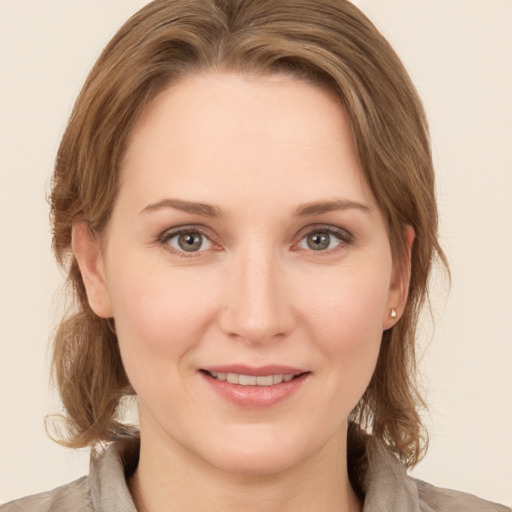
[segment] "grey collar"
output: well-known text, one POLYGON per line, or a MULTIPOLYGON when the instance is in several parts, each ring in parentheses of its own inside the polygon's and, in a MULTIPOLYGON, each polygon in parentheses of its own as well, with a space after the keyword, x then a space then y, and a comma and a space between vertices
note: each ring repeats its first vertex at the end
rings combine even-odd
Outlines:
MULTIPOLYGON (((378 441, 368 436, 363 451, 365 459, 361 477, 361 493, 365 494, 363 512, 421 512, 418 490, 415 480, 409 478, 400 462, 378 441)), ((90 491, 94 512, 137 512, 129 491, 127 483, 127 475, 136 468, 139 446, 138 438, 132 441, 113 443, 102 453, 92 457, 90 472, 90 491)))

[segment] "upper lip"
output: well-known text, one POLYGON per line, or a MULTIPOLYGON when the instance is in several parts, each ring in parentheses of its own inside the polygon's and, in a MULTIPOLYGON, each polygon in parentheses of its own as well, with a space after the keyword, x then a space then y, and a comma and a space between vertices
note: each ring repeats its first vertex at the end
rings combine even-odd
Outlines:
POLYGON ((246 365, 236 364, 234 365, 219 365, 204 367, 200 369, 202 370, 215 373, 230 373, 242 375, 257 376, 279 375, 282 374, 287 375, 292 374, 296 375, 306 373, 306 370, 294 367, 279 365, 270 365, 255 367, 246 365))

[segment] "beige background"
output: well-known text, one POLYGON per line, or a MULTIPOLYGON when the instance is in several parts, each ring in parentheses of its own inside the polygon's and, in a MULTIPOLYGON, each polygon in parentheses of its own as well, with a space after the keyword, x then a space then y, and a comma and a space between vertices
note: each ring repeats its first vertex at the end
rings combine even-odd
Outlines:
MULTIPOLYGON (((452 264, 453 284, 449 294, 439 280, 433 296, 435 327, 425 319, 422 346, 428 349, 421 363, 430 407, 431 450, 414 474, 439 485, 470 491, 496 501, 512 504, 512 262, 512 0, 362 0, 357 2, 397 48, 423 96, 432 126, 442 221, 442 241, 452 264)), ((87 451, 73 452, 54 445, 45 435, 43 417, 56 409, 48 385, 48 336, 59 314, 54 295, 62 280, 51 256, 47 205, 45 199, 57 145, 76 95, 98 53, 117 28, 133 12, 147 2, 140 0, 0 0, 0 441, 0 501, 52 488, 87 472, 87 451)))

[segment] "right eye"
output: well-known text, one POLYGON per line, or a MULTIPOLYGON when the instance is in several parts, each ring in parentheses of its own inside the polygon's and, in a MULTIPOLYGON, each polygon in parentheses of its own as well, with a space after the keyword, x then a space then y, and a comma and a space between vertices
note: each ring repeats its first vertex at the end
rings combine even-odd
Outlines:
POLYGON ((175 250, 179 252, 194 253, 210 249, 212 246, 211 240, 202 232, 196 229, 185 229, 183 230, 167 232, 162 239, 162 243, 167 244, 175 250))

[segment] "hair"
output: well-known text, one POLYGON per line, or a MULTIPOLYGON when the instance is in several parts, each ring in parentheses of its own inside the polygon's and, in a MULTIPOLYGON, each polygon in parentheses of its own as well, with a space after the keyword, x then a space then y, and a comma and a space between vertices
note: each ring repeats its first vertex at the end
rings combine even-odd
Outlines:
POLYGON ((428 276, 436 257, 448 268, 438 241, 438 224, 434 177, 427 122, 420 99, 396 53, 371 22, 348 0, 154 0, 130 18, 107 45, 90 73, 77 100, 57 154, 51 198, 53 245, 57 260, 66 271, 74 302, 55 333, 52 370, 66 413, 66 436, 60 442, 75 448, 132 437, 137 432, 118 418, 121 398, 134 393, 122 365, 118 341, 110 320, 96 316, 89 306, 80 271, 71 250, 72 225, 85 221, 92 235, 101 235, 109 220, 119 187, 122 161, 134 123, 156 95, 186 77, 203 72, 231 72, 250 75, 282 74, 320 86, 339 98, 350 121, 360 166, 385 218, 394 262, 398 265, 408 261, 403 229, 409 224, 415 231, 407 305, 400 320, 383 334, 377 366, 370 383, 351 416, 351 421, 386 444, 408 467, 421 460, 428 439, 419 414, 424 405, 416 380, 415 331, 420 311, 428 296, 428 276))

